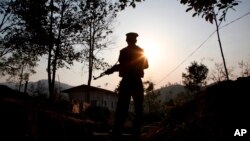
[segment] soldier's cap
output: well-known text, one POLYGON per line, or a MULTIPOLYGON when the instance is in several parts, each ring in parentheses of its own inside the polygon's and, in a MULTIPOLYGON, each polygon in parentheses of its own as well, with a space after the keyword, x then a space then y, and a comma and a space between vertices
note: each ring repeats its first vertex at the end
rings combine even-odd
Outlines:
POLYGON ((126 34, 128 40, 132 40, 130 39, 135 40, 136 40, 136 39, 139 35, 137 33, 133 32, 130 32, 126 34))

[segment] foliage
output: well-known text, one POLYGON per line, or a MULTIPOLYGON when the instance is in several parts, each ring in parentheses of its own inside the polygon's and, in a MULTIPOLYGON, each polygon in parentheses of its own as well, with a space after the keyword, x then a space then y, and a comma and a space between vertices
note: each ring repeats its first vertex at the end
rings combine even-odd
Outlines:
POLYGON ((97 57, 100 50, 107 47, 108 43, 107 36, 112 33, 111 22, 118 12, 128 6, 135 7, 135 3, 141 0, 120 0, 116 2, 101 1, 85 0, 87 1, 77 0, 35 0, 37 1, 29 0, 4 0, 0 2, 0 49, 0 59, 1 71, 10 72, 5 70, 7 69, 6 64, 13 64, 11 68, 15 65, 20 64, 21 60, 16 62, 12 61, 12 63, 7 63, 8 60, 18 60, 13 58, 16 51, 27 56, 31 55, 29 62, 35 65, 41 56, 46 55, 48 56, 48 63, 47 67, 50 97, 53 99, 55 78, 57 69, 65 67, 70 68, 74 61, 79 61, 81 57, 88 59, 90 68, 89 69, 90 74, 89 77, 91 81, 92 69, 101 69, 109 65, 104 60, 104 58, 97 57), (85 49, 81 53, 79 49, 74 46, 79 43, 91 47, 88 54, 85 49))
POLYGON ((108 108, 104 107, 106 108, 103 107, 95 106, 91 106, 87 108, 85 112, 85 113, 89 119, 90 118, 92 120, 100 122, 107 122, 108 118, 109 119, 111 115, 111 113, 108 108))
POLYGON ((26 23, 18 13, 22 9, 18 9, 17 1, 11 1, 5 0, 7 1, 1 1, 0 4, 1 21, 0 30, 0 67, 1 75, 8 75, 8 81, 13 81, 19 83, 19 90, 24 81, 28 82, 30 75, 35 73, 34 69, 37 64, 39 60, 38 56, 39 56, 45 52, 44 49, 40 49, 36 41, 36 37, 27 30, 26 23))
POLYGON ((32 58, 29 56, 28 55, 19 53, 20 54, 15 54, 13 53, 11 57, 8 58, 7 62, 10 67, 7 69, 5 69, 5 70, 9 76, 8 81, 12 82, 16 82, 19 83, 19 92, 21 88, 25 81, 27 83, 29 80, 30 75, 35 74, 36 72, 34 68, 37 66, 37 58, 32 58))
MULTIPOLYGON (((211 82, 220 82, 226 80, 227 80, 227 76, 225 71, 223 67, 223 63, 214 63, 214 69, 212 69, 210 75, 209 74, 209 79, 213 81, 211 82)), ((228 69, 228 74, 230 78, 234 78, 233 70, 234 70, 232 67, 228 69)))
POLYGON ((29 32, 36 40, 32 43, 36 43, 46 52, 42 53, 48 55, 48 69, 47 67, 50 95, 52 100, 54 96, 54 87, 56 71, 59 68, 65 67, 69 68, 68 65, 72 65, 74 60, 76 60, 80 57, 80 53, 76 52, 74 48, 74 42, 72 42, 70 37, 73 35, 73 30, 72 25, 68 23, 74 20, 74 15, 76 12, 76 5, 71 1, 67 1, 65 0, 61 1, 53 0, 49 1, 45 0, 33 1, 25 0, 27 1, 16 1, 16 12, 25 22, 24 26, 27 32, 29 32))
POLYGON ((234 11, 234 7, 238 5, 240 1, 236 0, 180 0, 180 3, 186 5, 188 5, 188 7, 186 10, 186 12, 189 12, 190 10, 194 10, 194 12, 192 16, 195 17, 196 15, 200 16, 199 15, 203 16, 201 17, 206 19, 204 20, 211 22, 209 23, 213 23, 214 17, 217 14, 221 11, 222 13, 219 19, 220 21, 225 20, 227 11, 230 9, 233 9, 234 11), (215 10, 216 8, 218 13, 215 13, 215 10))
POLYGON ((207 77, 208 72, 208 68, 203 64, 199 64, 196 61, 192 62, 190 66, 187 69, 186 67, 187 73, 182 73, 183 82, 186 87, 190 90, 193 91, 199 90, 201 86, 205 85, 206 83, 206 81, 205 81, 207 77))
POLYGON ((181 4, 188 5, 188 7, 186 11, 187 12, 191 10, 195 10, 194 11, 193 17, 197 15, 202 15, 202 18, 205 18, 206 21, 208 21, 213 24, 213 21, 215 21, 216 29, 216 31, 220 48, 221 56, 222 54, 223 63, 226 75, 227 80, 229 80, 229 74, 227 69, 225 60, 222 48, 221 39, 220 41, 219 27, 221 22, 226 19, 226 14, 229 9, 233 9, 234 11, 234 7, 238 5, 240 1, 236 0, 181 0, 180 2, 181 4), (217 19, 219 16, 219 20, 220 22, 219 24, 217 19))
POLYGON ((134 8, 136 7, 136 3, 141 2, 146 0, 118 0, 120 1, 115 4, 118 5, 118 9, 120 10, 124 10, 126 7, 131 6, 134 8))
POLYGON ((15 22, 9 22, 13 19, 16 19, 17 17, 13 15, 10 4, 10 2, 6 0, 4 0, 0 2, 0 33, 0 63, 1 67, 3 66, 3 62, 4 62, 6 58, 5 55, 12 51, 14 49, 9 47, 4 47, 4 35, 6 35, 6 32, 12 28, 15 24, 18 24, 15 22))
POLYGON ((15 15, 14 10, 15 10, 14 3, 13 1, 7 0, 1 0, 0 3, 0 31, 1 37, 2 37, 8 33, 5 32, 11 33, 7 31, 9 31, 13 29, 22 24, 23 24, 23 23, 17 15, 15 15))
POLYGON ((25 61, 29 64, 28 62, 32 62, 32 64, 36 64, 40 57, 45 54, 48 55, 48 76, 51 95, 53 95, 54 89, 54 85, 56 70, 63 67, 70 67, 67 65, 72 65, 74 60, 76 60, 80 57, 80 53, 75 51, 74 46, 74 42, 71 41, 71 37, 73 34, 73 30, 72 26, 69 22, 74 20, 74 16, 76 12, 76 7, 73 2, 65 0, 61 1, 55 0, 56 1, 40 0, 35 1, 29 0, 17 0, 13 1, 7 1, 1 2, 0 11, 3 15, 1 27, 1 42, 0 46, 1 48, 0 52, 1 62, 1 66, 8 64, 8 67, 4 67, 3 71, 10 72, 6 69, 10 68, 13 69, 13 66, 9 66, 11 64, 16 65, 13 63, 20 64, 21 61, 17 58, 17 53, 22 54, 30 57, 26 57, 25 61), (13 59, 14 56, 16 59, 13 59), (11 59, 11 63, 9 63, 11 59))
POLYGON ((240 76, 242 77, 246 77, 250 76, 250 62, 244 62, 242 59, 242 61, 238 63, 240 70, 241 68, 240 76))
POLYGON ((78 36, 77 37, 79 41, 80 44, 84 46, 83 50, 82 51, 84 55, 83 60, 85 62, 87 62, 89 75, 88 76, 88 85, 91 85, 92 76, 93 70, 97 70, 101 69, 103 70, 107 67, 109 67, 108 63, 104 61, 104 58, 99 57, 100 55, 99 53, 103 50, 107 48, 110 43, 110 41, 108 37, 112 32, 113 34, 112 23, 113 21, 116 16, 115 5, 112 3, 105 0, 103 1, 96 1, 86 0, 88 1, 83 1, 79 3, 79 6, 80 10, 78 15, 77 16, 78 22, 82 24, 83 28, 79 28, 77 32, 78 36))
POLYGON ((246 115, 246 111, 248 111, 248 106, 249 95, 245 92, 249 91, 250 77, 246 77, 244 78, 240 78, 235 81, 224 81, 214 85, 207 87, 205 91, 198 93, 199 97, 196 97, 192 100, 171 110, 167 118, 162 122, 160 127, 156 130, 151 133, 150 141, 161 141, 192 140, 198 140, 209 141, 222 140, 230 136, 234 132, 236 127, 243 126, 249 121, 249 116, 246 115))
POLYGON ((145 81, 144 84, 145 89, 144 106, 145 111, 147 111, 149 113, 155 113, 153 114, 160 113, 161 111, 161 100, 160 102, 159 97, 160 93, 158 91, 158 93, 154 91, 154 84, 150 81, 145 81))

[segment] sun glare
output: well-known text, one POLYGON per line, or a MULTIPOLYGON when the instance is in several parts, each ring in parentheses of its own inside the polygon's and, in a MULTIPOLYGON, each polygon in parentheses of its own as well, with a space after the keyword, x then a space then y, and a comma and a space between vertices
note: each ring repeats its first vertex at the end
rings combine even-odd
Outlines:
POLYGON ((148 58, 149 62, 154 64, 159 61, 159 58, 161 54, 159 50, 159 46, 152 41, 148 40, 144 41, 141 45, 144 50, 144 53, 147 58, 148 58))

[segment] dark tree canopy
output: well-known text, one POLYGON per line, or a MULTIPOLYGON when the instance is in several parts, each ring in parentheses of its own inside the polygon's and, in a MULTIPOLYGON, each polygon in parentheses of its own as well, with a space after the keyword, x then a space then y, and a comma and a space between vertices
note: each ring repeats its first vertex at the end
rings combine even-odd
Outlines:
POLYGON ((65 67, 70 68, 74 61, 80 61, 81 57, 90 58, 90 70, 92 73, 92 69, 99 69, 108 65, 103 58, 96 57, 96 53, 107 45, 102 43, 104 43, 108 34, 111 34, 113 29, 109 27, 111 22, 110 19, 115 18, 117 13, 130 6, 135 7, 137 2, 141 2, 145 0, 117 0, 113 1, 105 0, 54 0, 1 0, 0 5, 0 72, 4 74, 9 73, 9 75, 19 75, 12 72, 24 72, 21 65, 23 61, 27 63, 25 66, 30 73, 34 73, 33 70, 39 60, 43 56, 47 56, 48 60, 47 70, 48 74, 49 91, 50 95, 54 95, 54 84, 57 69, 65 67), (75 47, 76 44, 89 44, 91 55, 88 56, 80 51, 80 49, 75 47), (82 30, 81 34, 83 38, 79 38, 79 30, 82 30), (13 71, 13 67, 19 70, 17 71, 13 71))
POLYGON ((190 66, 187 69, 186 67, 187 73, 182 73, 183 82, 186 87, 190 90, 192 91, 199 90, 201 86, 205 85, 206 83, 205 79, 207 78, 208 70, 208 68, 203 64, 199 64, 195 61, 193 62, 192 62, 190 66))
POLYGON ((118 2, 117 3, 120 10, 124 10, 126 7, 131 6, 134 8, 136 7, 136 3, 139 2, 146 1, 144 0, 117 0, 118 2))
POLYGON ((229 9, 233 9, 235 8, 233 7, 238 5, 240 1, 238 0, 180 0, 180 3, 188 6, 188 9, 187 7, 186 12, 189 12, 190 10, 194 10, 193 16, 194 18, 197 14, 199 17, 199 15, 203 16, 201 17, 206 19, 204 20, 211 22, 209 23, 213 23, 214 15, 215 14, 217 14, 213 12, 217 12, 222 11, 222 13, 219 19, 220 21, 225 20, 226 14, 229 9), (215 8, 217 8, 217 11, 215 11, 215 8))
MULTIPOLYGON (((23 81, 28 81, 30 75, 35 73, 34 69, 37 64, 39 60, 39 56, 45 53, 44 48, 39 48, 38 38, 37 34, 32 34, 32 31, 28 31, 28 22, 24 19, 30 19, 31 16, 26 14, 24 9, 28 9, 29 8, 24 6, 27 1, 22 1, 18 0, 14 1, 6 0, 0 1, 0 62, 0 71, 2 76, 8 76, 7 81, 19 82, 19 85, 22 85, 23 81), (19 15, 22 13, 24 15, 19 15)), ((37 7, 37 11, 42 11, 37 7)), ((36 23, 37 27, 41 24, 36 23)), ((34 11, 30 13, 35 14, 34 11)), ((31 5, 34 6, 36 5, 31 5)))

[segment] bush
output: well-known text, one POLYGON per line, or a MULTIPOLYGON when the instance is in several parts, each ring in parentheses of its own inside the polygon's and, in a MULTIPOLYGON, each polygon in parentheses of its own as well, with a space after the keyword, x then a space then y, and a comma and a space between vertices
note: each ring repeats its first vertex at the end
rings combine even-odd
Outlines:
POLYGON ((90 119, 95 121, 104 122, 108 120, 110 116, 110 112, 108 108, 106 108, 98 106, 90 106, 85 112, 87 117, 91 118, 90 119))

